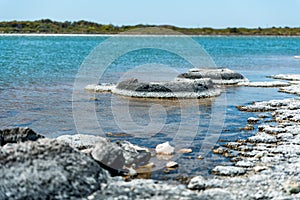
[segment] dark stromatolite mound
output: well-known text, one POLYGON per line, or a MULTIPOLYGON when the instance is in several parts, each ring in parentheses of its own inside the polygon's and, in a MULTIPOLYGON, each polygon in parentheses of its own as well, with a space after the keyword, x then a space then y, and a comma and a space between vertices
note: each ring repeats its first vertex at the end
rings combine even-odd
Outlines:
POLYGON ((190 79, 199 79, 208 78, 212 79, 213 83, 218 84, 236 84, 242 82, 248 82, 248 79, 247 79, 241 74, 229 69, 225 68, 219 69, 202 68, 196 69, 197 68, 189 70, 187 73, 180 74, 178 77, 179 78, 190 79))
POLYGON ((209 79, 200 79, 196 80, 184 79, 180 79, 171 81, 149 82, 144 82, 137 79, 128 79, 118 83, 115 89, 112 90, 112 93, 121 95, 126 96, 134 97, 151 98, 202 98, 216 96, 220 94, 220 91, 214 87, 213 82, 209 79))
POLYGON ((38 134, 33 131, 32 129, 28 128, 13 128, 11 129, 6 129, 0 130, 0 146, 2 146, 8 143, 16 143, 28 141, 35 141, 39 139, 40 138, 44 138, 44 136, 38 134))
POLYGON ((110 178, 109 174, 103 169, 88 155, 78 152, 68 145, 59 141, 50 139, 41 139, 32 143, 31 141, 18 144, 8 144, 0 149, 0 192, 4 199, 63 199, 67 198, 70 199, 86 197, 92 193, 100 189, 101 183, 107 182, 110 178))

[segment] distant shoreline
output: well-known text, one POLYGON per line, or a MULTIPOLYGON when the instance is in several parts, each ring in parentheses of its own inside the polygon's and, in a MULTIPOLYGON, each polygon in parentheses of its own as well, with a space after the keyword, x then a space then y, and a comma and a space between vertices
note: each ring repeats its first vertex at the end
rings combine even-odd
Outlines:
POLYGON ((179 35, 161 35, 141 34, 140 35, 134 34, 85 34, 87 33, 82 34, 78 34, 60 33, 0 33, 0 37, 3 36, 15 36, 36 37, 134 37, 172 37, 222 37, 269 37, 296 38, 300 38, 300 35, 250 35, 189 35, 185 34, 179 35))
POLYGON ((150 31, 146 28, 155 28, 162 31, 156 34, 163 33, 165 29, 170 31, 166 33, 178 35, 176 33, 184 35, 195 36, 300 36, 300 27, 275 27, 263 28, 259 27, 255 28, 233 27, 221 28, 212 28, 208 27, 190 28, 178 27, 170 25, 143 25, 145 24, 116 26, 111 24, 100 24, 83 20, 77 21, 67 21, 63 22, 53 21, 49 19, 40 19, 42 20, 30 21, 4 21, 0 22, 0 34, 56 34, 60 35, 64 34, 79 35, 83 34, 86 35, 98 35, 98 34, 106 36, 117 35, 125 33, 136 35, 135 29, 136 30, 140 29, 140 34, 148 35, 150 31))

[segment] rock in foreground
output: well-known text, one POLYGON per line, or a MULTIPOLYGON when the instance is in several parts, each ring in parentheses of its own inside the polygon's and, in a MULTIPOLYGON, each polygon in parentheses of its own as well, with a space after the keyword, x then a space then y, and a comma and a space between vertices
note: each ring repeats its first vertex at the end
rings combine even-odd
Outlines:
POLYGON ((99 136, 89 135, 77 134, 75 135, 63 135, 56 138, 56 139, 66 143, 75 148, 80 149, 78 150, 92 148, 99 142, 106 141, 108 141, 104 138, 99 136))
POLYGON ((122 141, 117 143, 121 148, 123 151, 123 155, 125 159, 125 166, 128 167, 132 167, 134 168, 141 165, 147 164, 151 157, 151 154, 147 148, 140 147, 136 145, 134 145, 127 141, 122 141))
POLYGON ((0 130, 0 146, 2 146, 8 143, 18 143, 28 141, 35 141, 39 139, 39 138, 43 138, 45 137, 36 133, 31 129, 27 128, 11 128, 13 129, 8 129, 0 130))
POLYGON ((121 147, 119 145, 112 143, 104 141, 97 143, 91 154, 93 158, 94 159, 100 163, 103 167, 107 167, 112 173, 117 173, 122 170, 125 163, 125 159, 123 155, 123 151, 121 147))
POLYGON ((41 139, 35 142, 28 142, 17 144, 10 144, 6 145, 0 149, 0 175, 1 179, 0 184, 0 192, 4 198, 1 199, 66 199, 83 198, 100 189, 101 183, 107 182, 109 178, 109 174, 104 170, 90 157, 75 150, 67 144, 50 139, 41 139))
MULTIPOLYGON (((201 199, 201 196, 198 194, 185 188, 185 186, 181 185, 176 186, 171 184, 150 180, 136 179, 129 182, 125 182, 122 180, 112 182, 108 184, 104 187, 102 191, 98 191, 91 195, 87 198, 91 200, 108 199, 120 200, 127 199, 149 199, 153 200, 174 199, 174 200, 181 199, 201 199)), ((214 199, 213 197, 209 199, 214 199)))

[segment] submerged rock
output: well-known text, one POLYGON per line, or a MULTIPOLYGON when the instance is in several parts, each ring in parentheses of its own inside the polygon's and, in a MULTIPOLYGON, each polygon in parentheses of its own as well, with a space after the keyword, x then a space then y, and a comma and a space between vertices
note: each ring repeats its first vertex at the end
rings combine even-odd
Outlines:
POLYGON ((277 141, 276 137, 263 132, 260 132, 254 136, 248 138, 248 141, 255 143, 276 143, 277 141))
POLYGON ((274 75, 270 76, 271 78, 278 79, 286 80, 295 81, 300 81, 300 74, 277 74, 279 75, 274 75))
POLYGON ((209 78, 211 79, 213 83, 217 84, 234 85, 239 83, 248 82, 248 79, 247 79, 242 75, 229 69, 225 68, 220 69, 208 68, 198 68, 200 69, 195 68, 190 70, 186 73, 181 74, 177 77, 179 78, 188 79, 202 79, 209 78))
POLYGON ((256 124, 261 120, 259 118, 251 117, 247 119, 248 123, 251 124, 256 124))
POLYGON ((169 161, 166 165, 166 168, 177 168, 179 166, 177 162, 173 161, 169 161))
POLYGON ((26 127, 27 128, 18 128, 6 129, 0 130, 0 146, 2 146, 8 143, 18 143, 28 141, 35 141, 41 138, 43 138, 45 137, 36 133, 31 129, 26 127))
POLYGON ((110 92, 117 86, 114 84, 107 83, 103 83, 98 85, 96 84, 87 85, 85 88, 85 90, 89 91, 98 92, 110 92))
POLYGON ((178 150, 178 153, 192 153, 192 149, 188 148, 185 148, 178 150))
POLYGON ((291 84, 286 82, 278 81, 271 81, 267 82, 251 82, 239 83, 240 86, 255 87, 279 87, 290 86, 291 84))
POLYGON ((67 144, 50 139, 41 139, 35 142, 28 142, 17 144, 10 144, 6 145, 0 149, 0 175, 1 179, 0 184, 0 193, 5 195, 5 199, 73 199, 86 197, 97 190, 101 189, 101 183, 106 183, 110 178, 109 174, 103 169, 90 157, 75 150, 67 144))
POLYGON ((282 92, 291 94, 295 94, 300 96, 300 84, 296 84, 298 85, 292 85, 287 87, 283 87, 279 89, 279 92, 282 92))

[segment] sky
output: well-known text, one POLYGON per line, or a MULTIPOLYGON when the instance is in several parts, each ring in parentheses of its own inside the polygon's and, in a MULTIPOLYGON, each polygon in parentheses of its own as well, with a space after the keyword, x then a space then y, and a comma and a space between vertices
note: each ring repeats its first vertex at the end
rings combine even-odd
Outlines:
POLYGON ((28 20, 49 19, 59 21, 71 21, 86 20, 104 24, 123 25, 149 24, 152 25, 173 25, 181 27, 211 27, 215 28, 238 27, 245 27, 250 28, 280 26, 300 27, 300 0, 0 0, 0 21, 23 20, 28 20))

